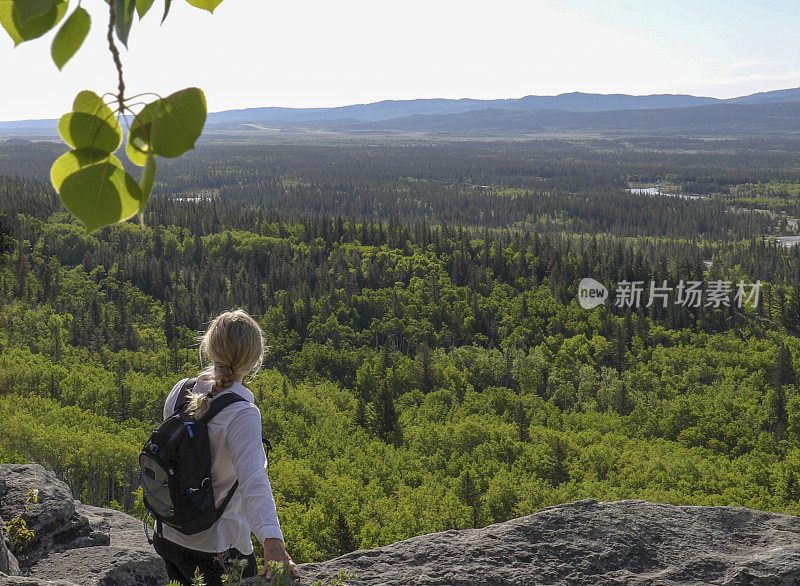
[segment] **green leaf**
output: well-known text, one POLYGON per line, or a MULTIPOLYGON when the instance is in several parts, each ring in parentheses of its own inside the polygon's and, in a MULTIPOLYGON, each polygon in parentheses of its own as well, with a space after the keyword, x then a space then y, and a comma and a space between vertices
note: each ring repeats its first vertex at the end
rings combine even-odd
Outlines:
POLYGON ((110 153, 118 148, 122 139, 122 130, 114 113, 96 93, 89 91, 82 91, 76 97, 73 103, 73 111, 63 116, 59 122, 58 127, 59 133, 66 143, 75 149, 90 148, 110 153))
POLYGON ((117 37, 127 49, 127 44, 131 27, 133 22, 133 15, 135 10, 136 4, 135 0, 113 0, 115 8, 115 28, 117 37))
POLYGON ((144 107, 135 118, 132 123, 129 130, 128 140, 126 144, 126 153, 131 162, 139 166, 145 166, 148 156, 152 151, 151 144, 152 124, 154 115, 157 109, 157 101, 144 107))
POLYGON ((140 185, 142 196, 138 212, 141 216, 143 212, 153 188, 156 172, 155 154, 149 153, 146 158, 146 163, 140 181, 140 185))
POLYGON ((144 18, 144 17, 149 11, 153 4, 155 0, 136 0, 135 4, 138 15, 140 19, 144 18))
POLYGON ((68 11, 68 0, 0 0, 0 23, 7 32, 17 46, 22 43, 42 36, 56 26, 68 11))
POLYGON ((51 180, 54 187, 59 193, 64 204, 85 226, 88 234, 100 228, 126 220, 137 213, 142 197, 141 189, 134 179, 123 168, 119 159, 104 152, 93 149, 85 148, 68 152, 56 160, 51 170, 51 180))
POLYGON ((59 133, 65 142, 74 149, 90 148, 110 154, 118 148, 121 142, 122 134, 119 128, 115 128, 113 124, 103 118, 82 112, 71 112, 61 117, 58 126, 59 133))
POLYGON ((200 136, 205 124, 207 113, 207 105, 205 96, 202 90, 198 88, 188 88, 174 93, 158 102, 158 107, 152 124, 151 141, 152 150, 157 155, 168 158, 175 158, 193 149, 195 143, 200 136))
POLYGON ((119 4, 117 7, 119 11, 118 14, 121 14, 126 22, 131 22, 135 13, 136 6, 137 0, 120 0, 119 4))
POLYGON ((206 10, 212 13, 216 8, 224 0, 186 0, 189 4, 198 8, 206 10))
POLYGON ((163 15, 161 22, 162 25, 164 21, 165 21, 169 13, 171 5, 172 0, 165 0, 165 7, 163 15))
POLYGON ((73 102, 73 111, 78 112, 82 112, 94 115, 107 120, 113 119, 115 122, 111 123, 117 128, 121 128, 113 115, 113 111, 96 93, 89 90, 84 90, 77 95, 73 102))
POLYGON ((147 158, 149 154, 149 147, 146 147, 147 150, 141 150, 133 146, 130 140, 126 142, 126 146, 125 150, 129 160, 134 164, 138 166, 142 167, 146 165, 147 158))
POLYGON ((175 158, 194 148, 194 144, 201 134, 206 120, 207 108, 204 93, 198 88, 188 88, 147 105, 137 116, 131 126, 128 143, 126 150, 131 161, 140 166, 145 164, 145 156, 150 152, 166 158, 175 158))
POLYGON ((91 18, 86 10, 79 6, 68 19, 64 23, 54 39, 52 44, 51 51, 52 58, 59 70, 63 69, 64 65, 75 55, 82 45, 88 35, 91 25, 91 18))
POLYGON ((28 20, 40 17, 45 15, 52 9, 54 4, 53 0, 32 0, 24 1, 25 0, 16 2, 22 20, 28 20))

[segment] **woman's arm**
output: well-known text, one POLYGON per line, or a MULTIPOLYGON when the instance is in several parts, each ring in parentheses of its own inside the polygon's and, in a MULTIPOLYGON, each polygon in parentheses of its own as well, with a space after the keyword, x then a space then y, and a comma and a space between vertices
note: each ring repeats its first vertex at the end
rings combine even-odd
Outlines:
POLYGON ((285 563, 295 577, 299 577, 299 572, 293 560, 286 550, 266 469, 267 461, 261 438, 261 411, 253 404, 246 409, 235 415, 229 424, 226 440, 239 482, 239 490, 242 490, 243 511, 252 531, 263 545, 265 564, 261 575, 271 579, 271 574, 267 562, 276 561, 285 563))
POLYGON ((252 531, 262 544, 268 538, 283 539, 270 482, 265 469, 267 461, 262 442, 261 427, 261 414, 257 407, 251 404, 245 409, 235 415, 229 424, 226 436, 226 442, 239 483, 242 499, 242 509, 252 531))

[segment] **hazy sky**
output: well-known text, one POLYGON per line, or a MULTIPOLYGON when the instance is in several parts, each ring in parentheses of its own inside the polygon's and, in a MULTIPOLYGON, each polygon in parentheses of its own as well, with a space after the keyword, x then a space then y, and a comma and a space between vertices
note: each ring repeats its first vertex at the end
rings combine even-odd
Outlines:
MULTIPOLYGON (((391 99, 434 97, 504 98, 575 91, 611 93, 688 93, 721 97, 800 86, 800 4, 795 0, 407 0, 392 3, 384 0, 225 0, 213 16, 175 0, 168 21, 159 28, 162 0, 157 0, 152 12, 131 32, 130 53, 122 51, 130 93, 155 91, 163 95, 194 84, 206 90, 210 111, 259 106, 331 106, 391 99)), ((115 75, 104 40, 107 15, 104 0, 82 0, 93 16, 93 33, 76 58, 60 74, 50 60, 49 48, 53 33, 15 48, 9 37, 0 29, 0 120, 57 117, 68 110, 74 95, 84 88, 102 93, 116 88, 115 75)))

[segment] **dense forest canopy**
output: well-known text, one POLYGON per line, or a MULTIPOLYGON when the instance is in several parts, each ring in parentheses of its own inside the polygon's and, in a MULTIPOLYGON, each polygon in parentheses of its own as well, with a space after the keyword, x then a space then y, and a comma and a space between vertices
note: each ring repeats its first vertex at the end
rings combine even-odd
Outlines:
POLYGON ((264 415, 264 431, 273 443, 270 472, 284 530, 298 563, 433 531, 482 525, 535 511, 542 506, 589 496, 605 500, 630 497, 676 503, 737 505, 800 513, 800 399, 796 375, 800 321, 800 254, 771 238, 796 233, 800 179, 793 140, 678 141, 630 139, 485 143, 289 145, 204 144, 188 157, 163 165, 142 227, 129 222, 90 235, 67 213, 42 176, 63 147, 50 143, 0 142, 0 461, 33 460, 52 468, 87 502, 142 513, 136 493, 136 457, 174 382, 199 370, 195 336, 211 316, 239 305, 258 318, 270 345, 264 371, 250 383, 264 415), (588 312, 576 304, 576 286, 583 277, 593 277, 613 290, 622 279, 676 283, 681 279, 763 282, 757 307, 617 307, 609 303, 588 312), (658 185, 703 199, 629 193, 632 186, 658 185))
MULTIPOLYGON (((252 206, 283 214, 320 214, 345 217, 392 218, 408 223, 425 217, 431 223, 480 227, 517 228, 541 232, 602 233, 712 239, 747 238, 773 232, 792 233, 774 212, 785 212, 790 217, 800 217, 798 141, 750 139, 719 141, 683 140, 591 140, 587 139, 502 143, 480 142, 385 145, 350 143, 326 145, 205 144, 182 158, 162 162, 154 194, 176 198, 205 198, 252 206), (666 184, 677 193, 705 195, 708 199, 650 196, 630 197, 626 187, 652 183, 666 184), (754 208, 771 210, 773 214, 745 211, 754 208)), ((0 162, 6 174, 46 180, 48 166, 65 150, 56 143, 0 142, 0 162)))

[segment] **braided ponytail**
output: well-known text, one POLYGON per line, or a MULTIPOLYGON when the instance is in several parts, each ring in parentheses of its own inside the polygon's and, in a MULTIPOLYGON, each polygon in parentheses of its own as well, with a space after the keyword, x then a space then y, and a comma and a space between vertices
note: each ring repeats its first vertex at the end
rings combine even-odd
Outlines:
POLYGON ((197 378, 213 381, 210 393, 191 393, 188 412, 197 419, 201 418, 207 411, 210 398, 230 387, 241 374, 257 373, 261 366, 265 348, 262 331, 256 321, 242 309, 221 313, 212 321, 200 341, 200 353, 201 363, 207 359, 211 361, 197 378))
POLYGON ((237 373, 228 364, 223 364, 213 363, 212 368, 214 382, 212 386, 211 393, 214 394, 222 391, 230 387, 237 377, 237 373))

